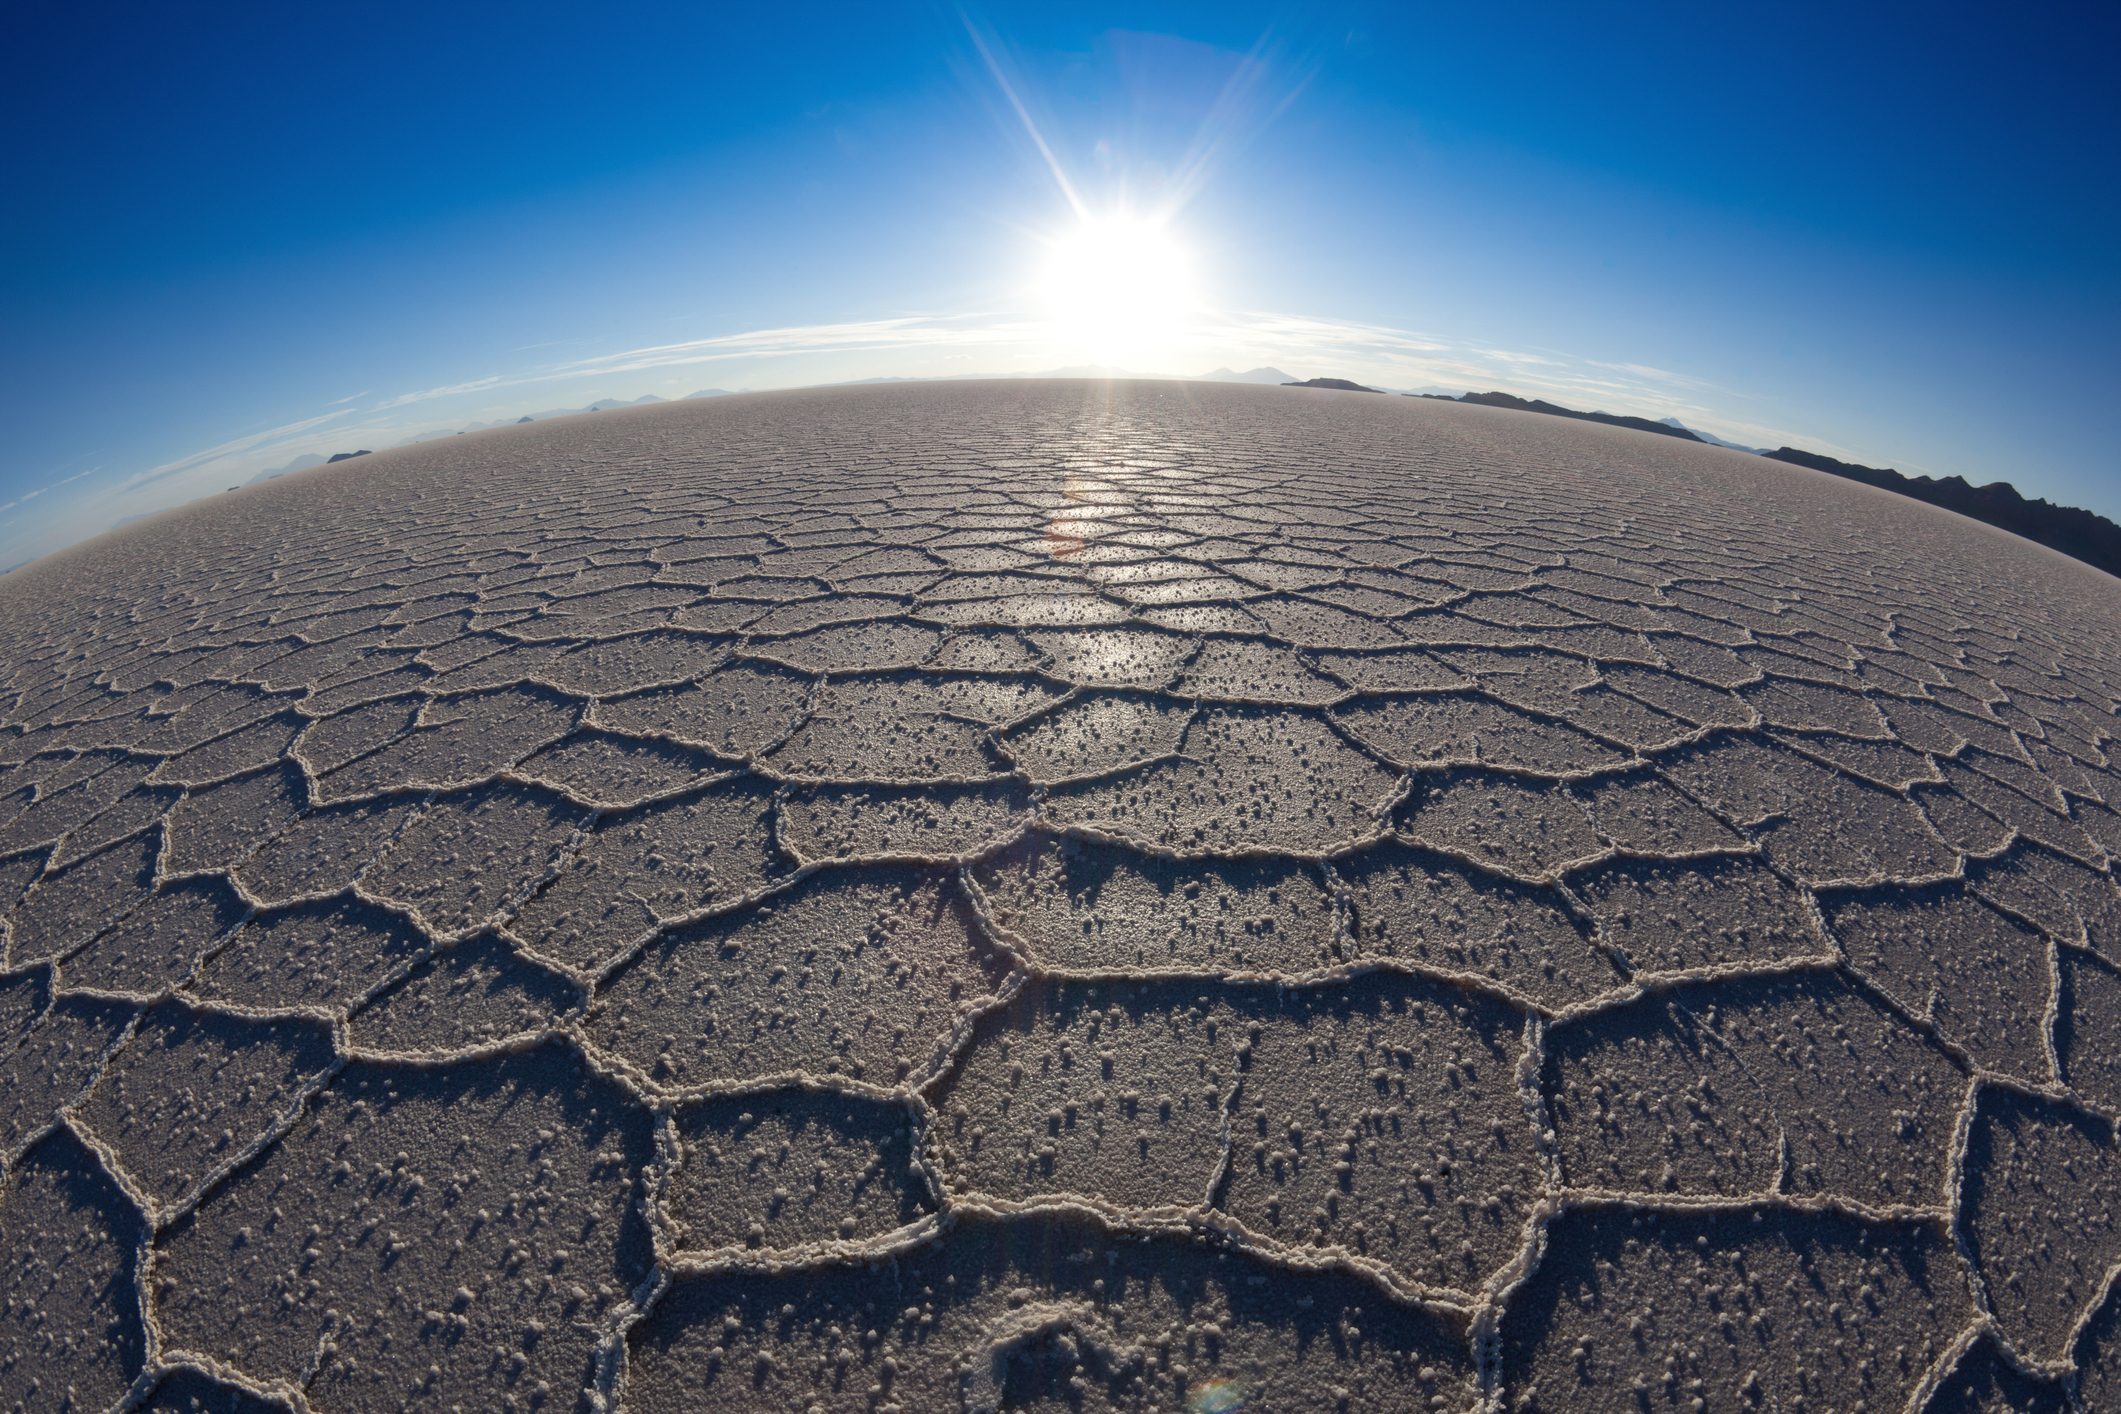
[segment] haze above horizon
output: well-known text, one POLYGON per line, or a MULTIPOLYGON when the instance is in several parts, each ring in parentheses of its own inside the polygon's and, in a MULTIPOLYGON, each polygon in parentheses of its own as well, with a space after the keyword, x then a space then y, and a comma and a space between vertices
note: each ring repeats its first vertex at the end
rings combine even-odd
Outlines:
POLYGON ((18 410, 0 459, 0 566, 311 456, 606 399, 904 376, 1011 375, 1094 363, 1165 376, 1261 365, 1400 388, 1486 389, 1683 422, 1726 438, 1989 482, 2121 518, 2121 401, 2112 396, 2121 283, 2113 262, 2121 98, 2104 76, 2121 15, 2087 6, 2007 28, 1972 6, 1926 8, 1919 26, 1884 12, 1746 15, 1676 5, 1616 12, 1544 5, 1488 12, 1222 6, 810 8, 797 19, 681 8, 583 13, 554 6, 30 12, 0 66, 6 131, 0 362, 18 410))

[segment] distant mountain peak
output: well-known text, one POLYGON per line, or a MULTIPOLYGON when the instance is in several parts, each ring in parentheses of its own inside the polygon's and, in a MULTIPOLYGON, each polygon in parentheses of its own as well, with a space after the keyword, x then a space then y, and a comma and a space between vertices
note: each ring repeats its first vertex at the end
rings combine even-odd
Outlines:
POLYGON ((1957 475, 1936 478, 1858 464, 1785 446, 1761 453, 1764 457, 1904 495, 2016 534, 2121 578, 2121 525, 2086 509, 2057 505, 2042 498, 2027 498, 2010 483, 1998 480, 1977 487, 1957 475))
POLYGON ((1685 432, 1700 441, 1732 450, 1761 455, 1762 449, 1732 442, 1696 428, 1688 426, 1675 417, 1667 417, 1657 420, 1664 425, 1685 432))
POLYGON ((1527 399, 1498 391, 1484 393, 1468 392, 1454 399, 1446 395, 1420 395, 1439 399, 1524 412, 1529 412, 1593 422, 1697 442, 1706 440, 1683 426, 1637 417, 1570 409, 1539 399, 1527 399))
POLYGON ((1747 452, 1919 500, 2018 535, 2121 578, 2121 525, 2090 511, 2025 497, 2011 483, 1996 481, 1977 487, 1958 476, 1909 475, 1892 469, 1866 466, 1786 446, 1770 450, 1744 448, 1685 426, 1674 417, 1654 420, 1603 413, 1590 413, 1493 391, 1460 395, 1424 394, 1418 396, 1603 423, 1747 452))
POLYGON ((253 477, 246 485, 257 485, 291 474, 327 464, 327 459, 322 455, 311 453, 298 456, 284 465, 266 470, 253 477))

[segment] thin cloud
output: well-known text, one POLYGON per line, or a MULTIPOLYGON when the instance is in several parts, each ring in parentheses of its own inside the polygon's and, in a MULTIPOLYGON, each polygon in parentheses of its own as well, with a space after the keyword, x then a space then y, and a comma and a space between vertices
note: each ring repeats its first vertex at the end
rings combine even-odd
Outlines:
POLYGON ((774 357, 920 348, 990 346, 1030 341, 1044 332, 1043 326, 1028 323, 976 324, 909 319, 892 319, 850 324, 807 326, 759 331, 619 352, 581 361, 549 374, 545 378, 581 377, 755 357, 774 357))
POLYGON ((370 411, 382 411, 417 403, 509 386, 517 380, 504 379, 499 375, 490 375, 479 379, 393 396, 375 405, 370 411))
POLYGON ((460 383, 397 395, 375 405, 370 411, 379 412, 439 399, 561 381, 749 358, 781 358, 805 355, 950 347, 992 346, 1034 339, 1043 326, 970 322, 985 316, 962 316, 945 320, 930 316, 907 316, 880 320, 775 328, 621 350, 513 376, 493 375, 460 383))
POLYGON ((1717 386, 1705 380, 1649 365, 1635 363, 1610 363, 1593 360, 1586 360, 1592 366, 1627 373, 1637 378, 1689 388, 1713 388, 1717 386))
POLYGON ((93 474, 102 468, 90 467, 24 493, 9 501, 0 504, 0 514, 4 514, 44 495, 93 474))
POLYGON ((1011 327, 971 322, 988 316, 975 315, 944 319, 931 316, 908 316, 878 320, 767 329, 652 346, 592 357, 561 366, 564 372, 594 373, 611 366, 661 358, 679 358, 692 352, 740 352, 789 353, 955 342, 988 342, 1011 327))
POLYGON ((1371 323, 1250 311, 1215 322, 1208 330, 1244 355, 1279 364, 1307 364, 1314 369, 1382 384, 1427 382, 1438 387, 1495 390, 1582 407, 1677 419, 1689 427, 1753 446, 1803 445, 1841 458, 1857 455, 1812 434, 1762 422, 1730 411, 1730 400, 1747 401, 1744 395, 1688 374, 1647 364, 1578 358, 1558 351, 1524 352, 1476 344, 1458 344, 1436 336, 1371 323))

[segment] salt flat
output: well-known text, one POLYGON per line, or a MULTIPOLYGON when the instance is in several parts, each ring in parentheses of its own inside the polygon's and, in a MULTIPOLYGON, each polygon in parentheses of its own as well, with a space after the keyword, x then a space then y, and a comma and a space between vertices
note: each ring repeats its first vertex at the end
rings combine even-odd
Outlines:
POLYGON ((2100 1408, 2121 1397, 2121 813, 2121 582, 1966 520, 1778 463, 1616 429, 1428 401, 1197 384, 1008 383, 825 390, 580 416, 383 454, 213 499, 0 580, 0 922, 0 1405, 84 1409, 1115 1409, 2100 1408))

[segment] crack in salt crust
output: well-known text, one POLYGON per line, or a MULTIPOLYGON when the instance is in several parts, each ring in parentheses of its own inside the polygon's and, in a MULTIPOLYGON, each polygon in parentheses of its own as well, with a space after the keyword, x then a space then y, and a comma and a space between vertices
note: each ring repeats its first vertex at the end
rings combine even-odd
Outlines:
POLYGON ((1734 453, 1482 410, 1202 386, 970 385, 733 399, 564 421, 382 455, 198 506, 16 573, 0 589, 0 1230, 13 1286, 0 1320, 0 1402, 142 1409, 1016 1407, 1049 1398, 1116 1406, 1554 1409, 1735 1400, 1743 1407, 2090 1407, 2121 1386, 2121 885, 2121 591, 2112 580, 1957 519, 1734 453))

